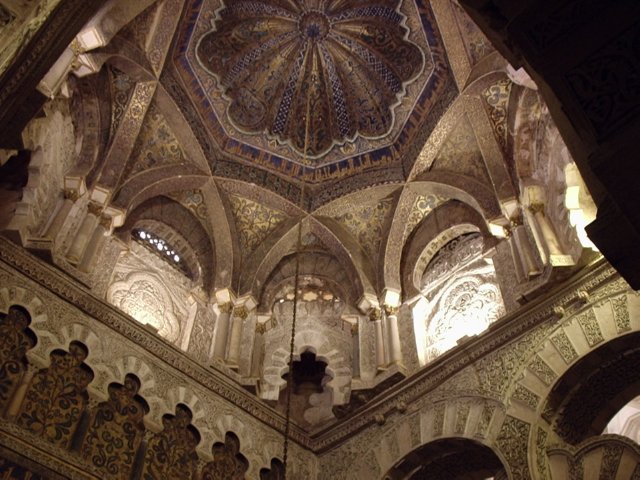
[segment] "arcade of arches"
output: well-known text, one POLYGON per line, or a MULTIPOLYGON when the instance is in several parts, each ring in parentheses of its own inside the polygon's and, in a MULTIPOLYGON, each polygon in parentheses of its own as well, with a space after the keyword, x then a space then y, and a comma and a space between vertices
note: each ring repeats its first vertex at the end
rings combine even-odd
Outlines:
POLYGON ((618 136, 638 126, 638 107, 638 6, 624 1, 529 0, 516 8, 497 0, 67 0, 0 0, 0 478, 234 479, 640 480, 640 298, 633 289, 635 254, 618 252, 635 238, 635 199, 625 178, 616 192, 613 175, 602 167, 607 147, 621 158, 630 151, 618 136), (562 51, 610 1, 623 23, 605 15, 609 43, 584 42, 581 59, 600 51, 599 71, 590 63, 566 65, 569 90, 545 75, 562 51), (550 17, 549 27, 525 38, 511 27, 550 17), (628 47, 631 66, 604 60, 628 47), (283 450, 288 395, 291 423, 287 457, 283 450), (605 86, 608 69, 615 74, 616 88, 605 86), (293 363, 289 360, 294 315, 293 363))

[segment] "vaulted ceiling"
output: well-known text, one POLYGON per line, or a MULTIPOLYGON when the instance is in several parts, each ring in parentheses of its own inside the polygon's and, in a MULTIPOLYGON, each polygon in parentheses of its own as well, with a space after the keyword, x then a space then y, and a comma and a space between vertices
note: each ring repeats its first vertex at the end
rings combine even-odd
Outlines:
MULTIPOLYGON (((85 177, 94 198, 128 218, 119 231, 124 234, 152 212, 184 237, 200 260, 201 280, 206 289, 226 287, 258 297, 277 266, 296 246, 296 225, 302 222, 305 238, 319 255, 326 254, 339 263, 351 283, 349 297, 355 300, 365 293, 379 294, 384 288, 401 289, 409 267, 403 266, 403 252, 410 242, 418 258, 429 238, 417 233, 433 211, 447 204, 454 211, 470 209, 475 231, 486 232, 487 223, 504 217, 501 204, 518 196, 511 129, 523 90, 506 76, 506 64, 454 1, 277 1, 167 0, 142 4, 135 9, 111 9, 99 24, 108 41, 104 47, 87 51, 80 59, 97 73, 78 79, 75 114, 82 138, 80 160, 73 173, 85 177), (192 215, 189 221, 168 213, 178 207, 192 215), (165 207, 154 206, 162 196, 165 207)), ((441 231, 453 225, 439 224, 441 231)))

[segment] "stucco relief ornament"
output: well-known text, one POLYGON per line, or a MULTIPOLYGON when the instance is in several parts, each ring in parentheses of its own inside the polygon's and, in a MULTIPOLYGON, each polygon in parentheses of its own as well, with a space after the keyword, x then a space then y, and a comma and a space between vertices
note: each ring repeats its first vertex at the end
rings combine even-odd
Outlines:
POLYGON ((406 93, 405 87, 419 76, 425 65, 425 56, 419 47, 410 41, 405 17, 400 10, 402 0, 265 0, 253 1, 233 0, 218 10, 213 30, 202 36, 195 51, 201 65, 216 77, 228 103, 226 115, 236 128, 248 134, 265 134, 293 147, 311 165, 335 146, 353 141, 359 136, 369 139, 383 138, 393 128, 395 107, 400 104, 406 93), (309 143, 305 153, 306 113, 310 101, 309 143))

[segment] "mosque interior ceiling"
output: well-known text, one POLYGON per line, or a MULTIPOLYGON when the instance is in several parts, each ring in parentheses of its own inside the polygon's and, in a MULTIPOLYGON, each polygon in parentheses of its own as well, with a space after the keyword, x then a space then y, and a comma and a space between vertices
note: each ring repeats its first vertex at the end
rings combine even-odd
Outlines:
MULTIPOLYGON (((71 375, 84 375, 76 398, 95 409, 81 455, 89 459, 99 447, 99 419, 129 405, 135 412, 129 445, 142 443, 145 414, 163 435, 181 435, 192 452, 202 436, 208 454, 245 472, 256 467, 241 454, 246 443, 227 410, 219 424, 202 427, 206 414, 192 397, 218 395, 251 413, 253 422, 280 431, 287 411, 292 415, 294 441, 313 452, 325 453, 387 417, 372 413, 382 400, 436 375, 459 376, 470 385, 487 380, 485 406, 457 406, 461 433, 476 414, 475 439, 488 435, 498 399, 514 393, 487 367, 475 377, 452 361, 469 345, 479 349, 500 329, 513 329, 513 342, 526 333, 515 320, 556 289, 603 261, 583 229, 596 216, 596 207, 533 79, 501 56, 455 0, 109 0, 85 26, 37 88, 51 97, 21 135, 30 156, 28 167, 13 153, 0 150, 1 168, 11 187, 0 192, 12 208, 0 209, 2 234, 73 283, 90 301, 82 308, 134 343, 141 349, 106 367, 95 356, 119 356, 126 342, 109 352, 108 338, 71 322, 57 333, 35 314, 29 328, 11 324, 12 333, 40 364, 51 362, 75 361, 71 375), (186 379, 209 393, 199 395, 157 388, 164 374, 174 385, 188 364, 186 379), (369 414, 366 426, 350 426, 349 421, 369 414), (149 379, 170 357, 172 368, 149 379), (100 387, 100 403, 87 401, 100 387), (156 412, 172 403, 166 418, 156 412)), ((504 458, 485 457, 486 445, 472 447, 482 471, 495 474, 504 458)), ((0 41, 6 28, 20 29, 22 11, 0 8, 0 41)), ((388 465, 391 477, 400 478, 417 465, 388 465)), ((1 313, 9 318, 10 296, 0 284, 1 313)), ((595 347, 600 337, 584 326, 587 343, 595 347)), ((438 458, 450 455, 447 442, 434 448, 438 458)), ((119 468, 127 474, 133 467, 122 454, 119 468)), ((407 411, 406 403, 393 400, 394 413, 407 411)), ((266 478, 282 468, 267 462, 266 478)), ((197 464, 187 459, 180 468, 195 470, 197 464)), ((215 478, 213 463, 202 470, 215 478)), ((64 442, 80 442, 67 431, 64 442)), ((456 456, 467 444, 454 444, 456 456)))

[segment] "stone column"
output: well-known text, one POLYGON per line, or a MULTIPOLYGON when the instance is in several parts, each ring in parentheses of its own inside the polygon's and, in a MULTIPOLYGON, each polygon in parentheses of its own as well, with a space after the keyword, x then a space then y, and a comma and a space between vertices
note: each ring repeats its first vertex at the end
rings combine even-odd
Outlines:
POLYGON ((402 362, 402 356, 397 314, 398 310, 398 307, 393 307, 389 305, 384 305, 384 309, 387 321, 387 326, 388 342, 387 346, 389 351, 389 361, 390 365, 400 365, 402 362))
POLYGON ((51 221, 43 234, 44 238, 51 240, 55 240, 69 214, 74 203, 77 199, 78 195, 76 191, 65 191, 60 207, 56 211, 51 221))
POLYGON ((258 320, 255 331, 256 337, 252 354, 250 376, 254 378, 260 378, 263 366, 262 363, 265 347, 264 349, 264 335, 267 330, 267 324, 258 320))
POLYGON ((511 244, 514 248, 514 253, 518 258, 524 276, 527 280, 542 273, 542 270, 538 264, 534 256, 526 229, 521 223, 515 223, 512 228, 510 240, 511 244))
POLYGON ((542 235, 545 240, 550 254, 562 254, 562 250, 553 228, 546 216, 544 210, 544 205, 540 203, 534 203, 529 206, 529 208, 534 217, 542 235))
POLYGON ((352 352, 353 361, 352 370, 353 368, 352 378, 360 378, 360 362, 359 331, 359 327, 358 323, 356 323, 351 325, 352 344, 353 354, 352 352))
POLYGON ((81 261, 85 250, 93 234, 95 228, 98 222, 98 216, 100 213, 101 208, 94 204, 90 203, 86 215, 77 231, 67 255, 70 262, 77 264, 81 261))
POLYGON ((227 343, 227 339, 229 328, 230 315, 233 308, 231 301, 219 305, 220 314, 218 316, 217 321, 216 336, 214 341, 213 358, 216 359, 224 360, 226 352, 227 343))
POLYGON ((79 266, 80 269, 84 271, 91 271, 91 268, 100 254, 106 241, 106 237, 109 231, 111 224, 111 218, 106 216, 101 216, 88 243, 79 266))
POLYGON ((376 365, 379 371, 385 369, 385 357, 384 340, 382 328, 382 314, 380 308, 373 308, 369 314, 369 318, 374 324, 376 339, 376 365))
POLYGON ((231 328, 231 332, 227 359, 227 363, 232 367, 237 367, 239 364, 239 360, 241 343, 243 326, 244 321, 248 318, 249 312, 243 304, 235 308, 233 312, 233 320, 231 328))

